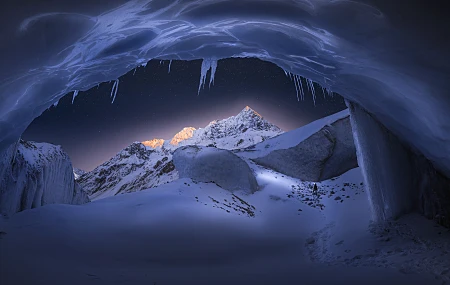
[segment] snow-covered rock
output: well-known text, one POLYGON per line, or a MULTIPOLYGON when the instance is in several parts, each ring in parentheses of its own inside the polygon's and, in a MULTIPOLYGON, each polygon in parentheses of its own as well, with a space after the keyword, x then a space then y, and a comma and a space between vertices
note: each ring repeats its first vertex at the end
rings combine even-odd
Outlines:
POLYGON ((75 181, 72 165, 70 159, 60 146, 57 146, 46 143, 36 143, 21 140, 11 146, 0 157, 0 210, 1 214, 8 215, 21 211, 42 206, 48 204, 81 204, 89 202, 87 195, 75 181))
MULTIPOLYGON (((267 154, 263 156, 252 158, 256 163, 275 170, 284 174, 307 181, 323 181, 342 174, 353 168, 358 167, 356 153, 348 111, 344 111, 318 121, 297 130, 294 132, 307 133, 309 136, 305 138, 300 136, 297 139, 290 134, 281 135, 273 140, 263 144, 267 154), (272 147, 277 145, 276 142, 284 140, 289 141, 291 137, 298 141, 296 145, 286 148, 272 147)), ((261 144, 254 148, 262 148, 261 144)))
POLYGON ((92 200, 113 196, 118 194, 138 191, 149 188, 172 181, 178 178, 178 174, 174 169, 170 153, 160 149, 153 149, 144 145, 139 142, 135 142, 121 151, 115 156, 108 161, 82 176, 78 181, 89 195, 92 200))
POLYGON ((173 162, 181 178, 190 178, 196 181, 203 182, 213 182, 226 190, 235 191, 241 190, 252 193, 258 190, 258 185, 255 177, 252 171, 245 161, 228 150, 218 149, 214 147, 190 146, 185 146, 177 149, 173 155, 173 162))
POLYGON ((87 172, 85 171, 77 168, 73 168, 73 171, 75 180, 77 180, 83 175, 87 172))

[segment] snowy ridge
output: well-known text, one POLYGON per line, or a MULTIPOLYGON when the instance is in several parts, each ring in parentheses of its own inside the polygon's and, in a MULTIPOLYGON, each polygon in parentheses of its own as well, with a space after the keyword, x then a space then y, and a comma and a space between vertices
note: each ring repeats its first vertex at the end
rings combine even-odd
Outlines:
MULTIPOLYGON (((200 128, 193 131, 192 137, 178 141, 176 147, 188 145, 214 146, 218 148, 230 150, 244 148, 261 142, 278 135, 285 133, 280 128, 271 123, 266 120, 259 114, 248 106, 246 106, 238 115, 230 117, 226 119, 211 122, 204 128, 200 128)), ((176 148, 171 144, 165 144, 166 148, 172 149, 176 148)))

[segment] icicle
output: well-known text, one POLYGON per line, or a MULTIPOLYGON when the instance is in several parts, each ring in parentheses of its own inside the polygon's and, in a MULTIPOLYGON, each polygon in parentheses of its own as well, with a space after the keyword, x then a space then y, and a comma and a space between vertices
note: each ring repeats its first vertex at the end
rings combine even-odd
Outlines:
POLYGON ((100 83, 98 83, 97 88, 98 89, 99 89, 100 83))
POLYGON ((326 99, 326 93, 325 88, 321 86, 322 91, 324 99, 326 99))
POLYGON ((79 92, 78 90, 75 90, 73 94, 72 103, 73 104, 75 99, 77 96, 79 92))
POLYGON ((198 96, 202 87, 204 88, 206 82, 206 78, 207 72, 211 69, 210 85, 214 80, 215 73, 217 66, 217 60, 211 59, 204 59, 202 63, 201 69, 201 73, 198 91, 198 96))
POLYGON ((135 75, 137 68, 135 68, 133 73, 133 77, 135 75))
POLYGON ((294 75, 294 83, 296 90, 296 94, 298 101, 300 101, 299 96, 299 88, 298 83, 296 79, 296 75, 294 75))
POLYGON ((287 77, 288 77, 288 72, 287 71, 283 69, 284 72, 287 77))
POLYGON ((57 106, 59 102, 59 99, 53 104, 54 107, 58 107, 57 106))
POLYGON ((171 69, 172 60, 170 60, 169 63, 168 69, 168 73, 170 73, 171 69))
POLYGON ((111 92, 110 97, 113 97, 111 104, 113 104, 115 100, 118 90, 119 84, 119 79, 116 79, 112 88, 111 92))
POLYGON ((163 60, 160 60, 160 66, 162 64, 163 60))
POLYGON ((211 61, 211 72, 209 86, 210 89, 211 83, 214 85, 215 75, 217 68, 218 63, 216 62, 218 61, 215 60, 211 61))
POLYGON ((316 100, 315 87, 313 81, 310 79, 306 79, 307 83, 308 86, 311 91, 312 97, 313 97, 314 107, 316 104, 316 100))
POLYGON ((302 77, 297 75, 297 79, 299 83, 301 94, 302 101, 304 101, 305 97, 305 95, 302 82, 302 77))

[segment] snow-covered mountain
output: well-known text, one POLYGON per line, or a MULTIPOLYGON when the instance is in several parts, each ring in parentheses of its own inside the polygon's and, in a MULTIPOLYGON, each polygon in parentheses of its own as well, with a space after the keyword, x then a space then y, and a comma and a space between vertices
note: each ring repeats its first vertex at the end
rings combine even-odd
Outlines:
POLYGON ((223 149, 241 149, 261 142, 278 135, 285 133, 280 128, 266 120, 259 114, 247 105, 238 115, 221 120, 215 120, 211 122, 204 128, 197 129, 190 127, 185 128, 175 135, 169 142, 162 139, 155 139, 143 142, 144 145, 154 148, 162 147, 166 149, 173 150, 181 146, 189 145, 212 146, 223 149))
POLYGON ((81 176, 78 180, 92 200, 113 196, 118 194, 138 191, 150 188, 174 180, 178 178, 178 173, 174 170, 174 166, 169 152, 164 150, 156 150, 146 146, 139 142, 135 142, 121 151, 115 156, 108 161, 97 167, 93 170, 81 176))
POLYGON ((184 128, 170 140, 155 139, 141 143, 135 142, 120 152, 115 156, 92 171, 83 175, 77 180, 93 200, 113 196, 118 194, 143 190, 178 179, 178 173, 174 168, 172 160, 172 154, 178 147, 188 145, 211 146, 224 149, 237 149, 246 147, 283 133, 280 128, 269 122, 247 105, 238 115, 222 120, 212 122, 204 128, 197 129, 189 127, 184 128))
POLYGON ((38 143, 21 140, 9 147, 6 152, 0 154, 0 213, 7 215, 13 214, 17 212, 50 204, 82 204, 90 201, 88 197, 77 182, 75 182, 72 165, 70 159, 60 146, 44 143, 38 143))

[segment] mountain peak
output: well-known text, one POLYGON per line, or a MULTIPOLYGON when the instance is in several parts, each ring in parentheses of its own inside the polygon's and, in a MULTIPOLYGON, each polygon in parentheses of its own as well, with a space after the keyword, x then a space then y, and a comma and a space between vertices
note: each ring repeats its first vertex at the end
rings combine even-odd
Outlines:
POLYGON ((178 145, 180 142, 190 138, 193 137, 194 133, 194 132, 196 129, 192 127, 186 127, 184 128, 174 136, 170 142, 171 145, 178 145))
POLYGON ((142 144, 149 147, 154 148, 162 147, 165 141, 164 139, 160 139, 154 138, 154 139, 147 141, 143 141, 142 144))
POLYGON ((263 117, 257 112, 247 105, 239 114, 249 114, 256 115, 261 118, 263 117))

